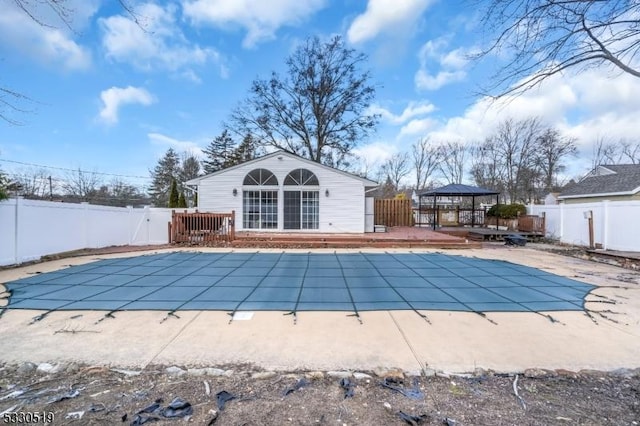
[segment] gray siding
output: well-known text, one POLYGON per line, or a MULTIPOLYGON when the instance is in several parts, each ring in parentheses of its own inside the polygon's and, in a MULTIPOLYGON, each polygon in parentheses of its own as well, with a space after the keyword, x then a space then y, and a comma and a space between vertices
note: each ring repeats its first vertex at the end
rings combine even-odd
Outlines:
POLYGON ((274 173, 278 180, 279 185, 278 206, 278 229, 271 231, 282 231, 283 215, 283 182, 288 173, 297 168, 305 168, 315 173, 319 181, 319 229, 314 231, 304 230, 304 232, 347 233, 365 233, 365 206, 364 183, 360 180, 326 168, 313 165, 288 156, 280 156, 268 157, 263 160, 244 165, 207 177, 200 181, 198 188, 198 207, 199 211, 224 212, 236 211, 236 231, 244 230, 242 226, 242 193, 244 189, 253 189, 257 187, 243 187, 242 183, 247 173, 256 168, 265 168, 274 173), (233 189, 237 189, 237 195, 233 197, 233 189))

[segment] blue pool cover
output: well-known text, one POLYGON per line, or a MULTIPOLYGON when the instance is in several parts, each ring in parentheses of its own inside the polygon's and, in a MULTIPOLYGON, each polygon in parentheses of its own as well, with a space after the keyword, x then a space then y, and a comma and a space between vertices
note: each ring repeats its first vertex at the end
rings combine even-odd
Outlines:
POLYGON ((526 312, 583 310, 585 296, 594 286, 529 267, 506 262, 433 253, 343 253, 213 253, 176 252, 133 257, 102 260, 53 272, 37 274, 5 284, 10 293, 7 309, 70 310, 169 310, 215 310, 238 311, 254 310, 301 311, 439 310, 481 312, 526 312))

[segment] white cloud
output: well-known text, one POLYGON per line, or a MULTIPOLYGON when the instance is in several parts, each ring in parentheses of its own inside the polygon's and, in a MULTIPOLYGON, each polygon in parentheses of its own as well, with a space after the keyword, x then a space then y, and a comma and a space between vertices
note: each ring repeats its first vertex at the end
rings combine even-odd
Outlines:
POLYGON ((155 98, 145 89, 129 86, 125 88, 113 87, 106 90, 102 91, 100 96, 103 106, 99 113, 100 120, 107 124, 112 125, 118 123, 118 115, 120 107, 127 104, 139 104, 147 106, 155 102, 155 98))
POLYGON ((366 174, 368 178, 375 180, 378 179, 377 174, 380 170, 380 167, 394 154, 398 151, 397 147, 385 141, 377 141, 360 146, 354 149, 353 152, 358 158, 357 165, 359 166, 357 172, 360 173, 366 174))
POLYGON ((153 132, 148 134, 149 141, 153 144, 159 145, 168 146, 174 149, 179 152, 187 152, 193 154, 197 156, 202 156, 203 154, 202 150, 199 145, 195 142, 186 140, 180 140, 158 133, 153 132))
MULTIPOLYGON (((468 144, 483 140, 494 132, 498 124, 507 118, 522 119, 537 117, 546 125, 556 127, 565 135, 576 138, 581 155, 569 163, 568 174, 574 176, 581 175, 588 168, 594 142, 601 136, 614 141, 624 138, 640 138, 637 124, 640 119, 640 82, 637 78, 624 74, 612 78, 605 70, 592 69, 577 75, 567 73, 563 76, 557 75, 543 82, 540 86, 517 97, 506 98, 493 102, 485 98, 478 100, 460 115, 441 120, 437 122, 423 123, 423 127, 428 130, 423 134, 435 141, 461 140, 468 144)), ((413 128, 420 129, 420 123, 414 123, 413 128)))
POLYGON ((421 119, 416 119, 412 120, 402 127, 400 131, 399 137, 410 136, 419 136, 424 135, 432 129, 438 124, 437 120, 430 118, 423 118, 421 119))
POLYGON ((421 48, 418 55, 420 66, 414 77, 416 87, 420 90, 436 90, 448 84, 464 80, 467 75, 465 68, 469 62, 466 56, 471 52, 462 48, 455 49, 447 52, 443 52, 449 41, 445 38, 440 38, 435 40, 431 40, 425 43, 421 48), (435 73, 431 72, 430 68, 434 68, 434 65, 441 69, 435 73))
POLYGON ((253 47, 260 42, 273 39, 277 30, 281 27, 286 25, 293 26, 298 25, 304 21, 310 16, 325 6, 326 0, 272 0, 268 1, 262 0, 184 0, 183 7, 185 16, 197 24, 209 24, 224 29, 238 27, 245 29, 247 33, 243 41, 243 46, 248 48, 253 47))
POLYGON ((204 65, 211 62, 220 67, 219 74, 225 79, 228 73, 221 54, 215 49, 208 47, 203 47, 190 43, 180 29, 176 19, 177 8, 173 5, 168 5, 164 8, 155 4, 147 3, 136 8, 136 14, 140 16, 140 26, 130 16, 118 15, 105 18, 99 20, 103 33, 102 44, 108 57, 116 61, 130 63, 137 68, 147 71, 166 70, 173 71, 189 80, 198 82, 199 78, 191 67, 204 65))
POLYGON ((431 113, 435 110, 435 106, 428 102, 410 102, 400 115, 396 115, 384 108, 376 104, 371 106, 368 111, 369 114, 378 114, 385 120, 393 124, 398 125, 402 124, 415 117, 431 113))
POLYGON ((455 82, 464 80, 466 76, 466 72, 462 71, 441 71, 434 75, 430 75, 427 71, 421 69, 416 73, 415 82, 418 89, 427 90, 436 90, 448 84, 455 82))
MULTIPOLYGON (((0 40, 0 45, 4 45, 30 57, 35 60, 50 65, 59 65, 68 70, 80 70, 88 68, 91 64, 91 56, 90 51, 74 41, 72 32, 63 26, 56 28, 38 24, 25 13, 14 6, 8 6, 4 3, 3 9, 0 15, 0 32, 2 36, 0 40)), ((87 7, 82 12, 92 13, 94 9, 89 12, 87 7)), ((45 22, 49 21, 44 17, 45 22)))
POLYGON ((350 26, 347 33, 348 40, 352 43, 361 43, 376 38, 379 34, 384 33, 397 34, 398 32, 413 28, 414 24, 418 20, 433 1, 431 0, 369 0, 367 6, 366 11, 362 14, 356 17, 350 26))

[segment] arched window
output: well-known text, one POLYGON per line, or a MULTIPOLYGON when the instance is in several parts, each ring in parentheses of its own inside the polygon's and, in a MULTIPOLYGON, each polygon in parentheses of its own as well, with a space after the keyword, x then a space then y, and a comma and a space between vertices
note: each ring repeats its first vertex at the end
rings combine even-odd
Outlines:
POLYGON ((254 169, 245 176, 243 183, 244 186, 254 186, 257 188, 243 191, 243 229, 276 229, 278 224, 278 190, 271 188, 259 188, 263 186, 278 186, 278 181, 275 175, 270 171, 266 169, 254 169))
POLYGON ((315 174, 310 171, 306 169, 295 169, 287 175, 284 181, 284 185, 305 186, 309 185, 312 186, 318 186, 319 184, 318 180, 315 174))
POLYGON ((285 189, 284 194, 284 229, 319 229, 319 192, 317 188, 305 188, 308 187, 319 186, 319 182, 315 174, 308 170, 302 169, 296 169, 289 173, 284 180, 285 189))
POLYGON ((245 176, 243 183, 243 185, 250 186, 255 186, 270 185, 277 186, 278 182, 276 176, 270 171, 266 169, 254 169, 245 176))

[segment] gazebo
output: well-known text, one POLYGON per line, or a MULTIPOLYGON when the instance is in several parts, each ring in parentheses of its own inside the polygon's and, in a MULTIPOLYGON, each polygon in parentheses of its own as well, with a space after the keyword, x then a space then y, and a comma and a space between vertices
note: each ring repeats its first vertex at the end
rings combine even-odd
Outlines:
POLYGON ((435 231, 437 220, 437 201, 438 197, 450 197, 454 196, 459 197, 472 197, 472 204, 471 227, 475 226, 475 197, 496 195, 496 204, 499 204, 499 192, 483 188, 461 184, 450 184, 443 187, 418 193, 419 210, 421 210, 423 197, 433 197, 433 217, 432 226, 435 231))

